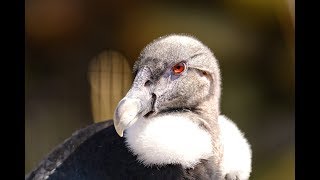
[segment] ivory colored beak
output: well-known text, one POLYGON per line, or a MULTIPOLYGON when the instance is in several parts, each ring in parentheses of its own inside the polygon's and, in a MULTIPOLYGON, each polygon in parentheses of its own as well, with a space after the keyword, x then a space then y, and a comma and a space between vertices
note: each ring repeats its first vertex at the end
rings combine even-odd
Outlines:
POLYGON ((141 103, 139 99, 136 99, 124 97, 119 103, 115 111, 113 120, 114 122, 114 126, 116 131, 120 137, 123 137, 124 130, 130 127, 131 126, 137 121, 139 116, 138 116, 141 111, 141 103))

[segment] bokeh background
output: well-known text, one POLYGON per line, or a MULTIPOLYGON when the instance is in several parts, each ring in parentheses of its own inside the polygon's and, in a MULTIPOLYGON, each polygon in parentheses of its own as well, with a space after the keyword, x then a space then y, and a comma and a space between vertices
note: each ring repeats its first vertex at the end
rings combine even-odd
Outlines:
POLYGON ((187 33, 195 36, 212 49, 220 64, 223 84, 221 104, 222 113, 231 118, 244 132, 252 146, 253 156, 251 180, 268 180, 273 179, 290 180, 294 179, 294 118, 294 58, 295 41, 294 37, 295 25, 295 2, 291 0, 253 0, 195 1, 168 1, 92 0, 27 0, 25 4, 25 65, 25 174, 32 169, 57 145, 67 138, 75 131, 95 122, 112 118, 113 107, 129 87, 132 79, 131 68, 143 47, 157 37, 172 33, 187 33))

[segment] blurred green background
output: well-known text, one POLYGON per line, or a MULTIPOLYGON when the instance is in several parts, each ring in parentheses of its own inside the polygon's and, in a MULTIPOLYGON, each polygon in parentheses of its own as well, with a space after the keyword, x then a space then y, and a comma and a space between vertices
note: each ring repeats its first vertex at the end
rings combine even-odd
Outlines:
MULTIPOLYGON (((26 37, 25 56, 25 115, 25 173, 29 172, 57 145, 70 136, 73 132, 94 122, 94 114, 92 106, 92 90, 88 71, 90 64, 95 57, 107 50, 114 50, 121 53, 127 60, 130 69, 144 46, 157 37, 171 33, 188 33, 195 36, 212 49, 220 64, 222 76, 222 94, 221 105, 222 113, 231 118, 243 131, 251 144, 253 152, 252 170, 251 179, 260 180, 268 180, 273 179, 290 180, 294 179, 294 128, 294 58, 295 41, 294 37, 295 25, 294 7, 296 3, 292 0, 265 0, 257 1, 253 0, 197 1, 158 1, 102 0, 27 0, 25 4, 25 33, 26 37)), ((101 91, 110 91, 112 86, 101 91)))

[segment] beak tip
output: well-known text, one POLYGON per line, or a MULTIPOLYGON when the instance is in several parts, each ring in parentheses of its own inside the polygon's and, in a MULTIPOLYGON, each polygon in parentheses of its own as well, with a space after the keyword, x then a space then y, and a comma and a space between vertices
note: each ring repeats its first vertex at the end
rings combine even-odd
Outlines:
POLYGON ((116 122, 118 121, 114 121, 114 127, 117 133, 120 137, 123 137, 123 128, 119 125, 120 124, 116 122))
POLYGON ((123 137, 124 131, 126 129, 136 122, 138 118, 139 117, 137 117, 141 109, 141 105, 139 100, 137 99, 133 99, 124 97, 119 103, 114 113, 114 115, 113 120, 115 129, 117 133, 120 137, 123 137))
POLYGON ((121 137, 123 137, 123 131, 122 130, 118 130, 116 129, 117 134, 121 137))

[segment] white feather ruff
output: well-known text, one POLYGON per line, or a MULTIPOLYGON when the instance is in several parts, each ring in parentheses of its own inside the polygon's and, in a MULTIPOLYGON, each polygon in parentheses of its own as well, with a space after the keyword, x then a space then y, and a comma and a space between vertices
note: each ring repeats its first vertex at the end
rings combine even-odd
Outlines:
POLYGON ((235 173, 240 180, 244 180, 249 178, 251 171, 251 148, 243 134, 233 122, 224 116, 220 115, 218 119, 221 134, 220 135, 222 145, 223 144, 224 148, 222 164, 222 169, 224 174, 231 173, 235 173))
POLYGON ((129 148, 135 155, 138 155, 138 160, 147 166, 155 165, 176 164, 180 164, 186 168, 191 168, 200 162, 200 159, 206 159, 212 155, 212 148, 211 137, 209 133, 202 129, 195 123, 184 117, 172 115, 163 115, 165 116, 156 117, 149 119, 139 119, 136 123, 126 130, 125 135, 126 141, 129 148))

